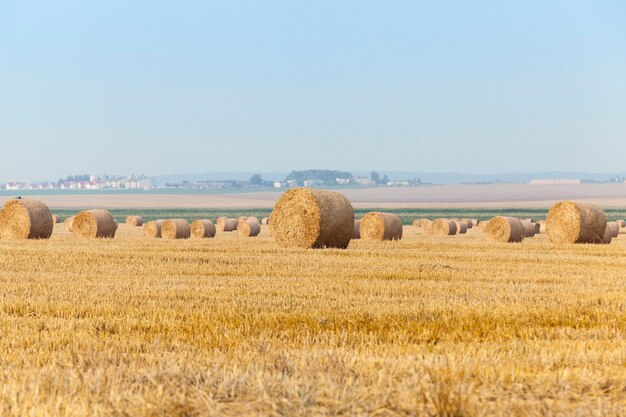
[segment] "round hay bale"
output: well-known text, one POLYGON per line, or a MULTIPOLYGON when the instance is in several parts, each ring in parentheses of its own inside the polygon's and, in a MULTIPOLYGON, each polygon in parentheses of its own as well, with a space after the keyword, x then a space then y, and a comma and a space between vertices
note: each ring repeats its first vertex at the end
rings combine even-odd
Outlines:
POLYGON ((610 230, 612 238, 617 238, 619 234, 619 227, 617 223, 615 222, 609 222, 608 221, 607 226, 610 230))
POLYGON ((61 217, 59 215, 53 214, 52 213, 53 223, 53 224, 57 224, 62 222, 61 217))
POLYGON ((130 226, 135 227, 139 227, 143 225, 144 221, 142 216, 136 215, 130 215, 126 217, 126 219, 125 223, 130 226))
POLYGON ((425 218, 420 218, 422 219, 417 219, 413 221, 412 225, 419 228, 422 227, 431 221, 425 218))
POLYGON ((448 235, 455 235, 457 232, 457 224, 455 221, 447 219, 438 219, 431 223, 430 230, 430 234, 437 235, 447 236, 448 235))
POLYGON ((149 221, 143 225, 143 230, 144 236, 152 238, 161 238, 161 234, 162 226, 165 220, 159 219, 155 221, 149 221))
POLYGON ((620 228, 622 228, 626 227, 626 221, 625 221, 621 219, 620 220, 616 220, 616 222, 620 228))
POLYGON ((359 232, 362 240, 366 241, 379 240, 398 240, 402 238, 402 223, 400 218, 395 213, 371 212, 364 215, 360 222, 359 232))
POLYGON ((237 232, 239 237, 253 237, 257 236, 260 232, 261 226, 257 219, 255 218, 249 218, 243 221, 240 221, 237 226, 237 232))
POLYGON ((539 223, 535 223, 533 224, 534 228, 534 233, 536 234, 540 234, 541 232, 541 224, 539 223))
POLYGON ((216 233, 216 228, 214 224, 211 220, 206 219, 202 220, 194 220, 191 224, 190 228, 192 229, 190 233, 192 238, 211 238, 215 237, 216 233))
POLYGON ((459 221, 455 221, 457 228, 457 234, 464 234, 466 233, 468 228, 468 224, 466 220, 457 220, 459 221))
POLYGON ((354 223, 353 234, 352 239, 360 239, 360 220, 355 220, 354 223))
POLYGON ((509 217, 498 216, 490 220, 484 232, 493 240, 510 243, 515 242, 521 242, 525 236, 525 228, 523 223, 520 219, 509 217))
POLYGON ((540 234, 546 234, 547 232, 547 226, 545 222, 541 222, 540 225, 540 234))
POLYGON ((188 221, 184 219, 169 219, 164 222, 161 229, 161 235, 163 239, 188 239, 191 234, 191 229, 190 225, 188 221))
POLYGON ((546 222, 547 232, 550 241, 554 243, 601 243, 605 234, 607 221, 603 209, 595 205, 583 203, 576 203, 572 201, 565 201, 554 204, 549 211, 546 222))
POLYGON ((524 233, 526 238, 530 237, 534 237, 535 233, 535 228, 534 224, 530 221, 526 219, 521 221, 524 227, 524 233))
POLYGON ((473 220, 469 219, 465 219, 466 224, 467 228, 468 229, 472 229, 474 225, 473 220))
POLYGON ((329 247, 344 248, 348 246, 353 234, 354 222, 354 211, 348 199, 337 192, 304 188, 294 188, 284 193, 277 202, 270 217, 269 224, 272 237, 283 247, 318 248, 329 247))
POLYGON ((474 227, 478 226, 479 222, 479 220, 477 219, 471 219, 472 227, 474 227))
POLYGON ((83 211, 76 215, 73 221, 72 230, 74 236, 84 238, 114 238, 118 225, 111 213, 106 210, 86 210, 88 211, 83 211))
POLYGON ((225 232, 230 232, 236 230, 238 223, 238 219, 236 218, 218 217, 216 227, 218 231, 225 232))
POLYGON ((261 224, 264 225, 268 225, 269 223, 269 218, 265 217, 266 218, 262 218, 261 224))
POLYGON ((5 239, 46 239, 51 236, 54 224, 52 215, 49 209, 43 202, 33 199, 13 199, 7 201, 0 212, 0 238, 5 239))
POLYGON ((75 218, 75 216, 71 216, 67 218, 66 219, 64 222, 65 228, 66 226, 67 231, 72 232, 73 226, 73 222, 75 218))
POLYGON ((489 223, 488 221, 482 221, 478 223, 477 227, 479 231, 484 232, 485 232, 486 229, 489 223))

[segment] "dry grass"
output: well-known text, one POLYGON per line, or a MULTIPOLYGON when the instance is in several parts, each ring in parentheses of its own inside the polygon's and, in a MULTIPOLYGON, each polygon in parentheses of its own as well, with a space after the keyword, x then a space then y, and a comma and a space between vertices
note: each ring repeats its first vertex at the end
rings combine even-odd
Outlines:
POLYGON ((281 249, 268 238, 266 226, 257 239, 241 240, 231 233, 218 233, 215 239, 171 241, 143 238, 141 229, 121 225, 114 240, 76 240, 58 224, 50 241, 0 241, 0 408, 2 416, 45 415, 100 416, 110 415, 187 416, 222 415, 428 415, 432 416, 531 415, 623 415, 626 411, 625 293, 623 286, 626 263, 624 234, 609 245, 551 245, 544 234, 514 245, 489 241, 475 229, 456 237, 424 236, 407 226, 402 241, 384 242, 352 241, 348 250, 281 249))

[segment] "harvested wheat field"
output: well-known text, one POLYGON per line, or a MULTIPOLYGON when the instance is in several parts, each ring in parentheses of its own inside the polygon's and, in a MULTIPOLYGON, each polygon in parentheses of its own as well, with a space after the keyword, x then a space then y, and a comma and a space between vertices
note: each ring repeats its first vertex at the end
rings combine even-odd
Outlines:
POLYGON ((3 416, 44 415, 101 416, 109 415, 190 416, 219 415, 429 415, 433 416, 622 415, 626 412, 626 319, 624 282, 626 266, 626 239, 616 239, 609 245, 552 245, 545 234, 516 244, 493 242, 475 228, 460 236, 427 236, 406 225, 401 241, 352 241, 347 249, 283 249, 271 240, 266 225, 256 239, 239 239, 235 233, 218 233, 214 239, 168 240, 144 238, 141 228, 120 224, 114 239, 76 239, 59 223, 49 240, 0 240, 0 362, 0 409, 3 416))

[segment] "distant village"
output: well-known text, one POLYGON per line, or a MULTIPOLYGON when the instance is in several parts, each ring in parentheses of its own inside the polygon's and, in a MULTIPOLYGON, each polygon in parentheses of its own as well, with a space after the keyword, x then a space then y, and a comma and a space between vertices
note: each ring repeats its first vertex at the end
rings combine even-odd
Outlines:
MULTIPOLYGON (((28 183, 22 182, 11 182, 0 184, 0 190, 143 190, 166 189, 199 190, 220 190, 254 188, 265 188, 284 189, 298 187, 402 187, 430 185, 417 178, 398 180, 389 178, 374 171, 368 176, 354 176, 350 172, 331 170, 307 170, 303 171, 293 171, 285 178, 281 180, 266 180, 259 174, 254 174, 247 180, 222 180, 184 181, 173 183, 158 184, 152 179, 143 174, 126 176, 108 175, 71 175, 64 179, 52 181, 28 183)), ((573 185, 585 183, 594 183, 599 181, 579 179, 532 179, 528 184, 535 185, 573 185)), ((603 183, 626 183, 626 177, 613 177, 603 183)))
POLYGON ((141 189, 148 190, 152 188, 152 183, 150 179, 144 175, 119 176, 103 175, 71 175, 64 179, 60 179, 56 181, 37 182, 33 183, 15 182, 0 184, 0 189, 5 190, 91 190, 114 189, 141 189))

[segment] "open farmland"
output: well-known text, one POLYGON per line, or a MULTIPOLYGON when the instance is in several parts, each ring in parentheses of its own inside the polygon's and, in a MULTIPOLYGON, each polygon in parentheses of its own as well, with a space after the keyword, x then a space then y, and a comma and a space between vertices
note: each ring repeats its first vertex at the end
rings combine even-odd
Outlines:
POLYGON ((0 241, 0 409, 3 416, 42 415, 168 415, 179 416, 260 414, 265 415, 563 415, 624 415, 626 411, 626 291, 626 236, 622 235, 609 245, 552 245, 543 234, 516 245, 488 242, 475 227, 465 235, 445 237, 425 236, 406 225, 401 242, 351 242, 347 250, 311 250, 281 249, 270 239, 265 225, 258 238, 240 239, 233 233, 219 233, 215 239, 171 241, 143 239, 140 229, 121 225, 114 240, 77 240, 58 224, 50 241, 0 241))

